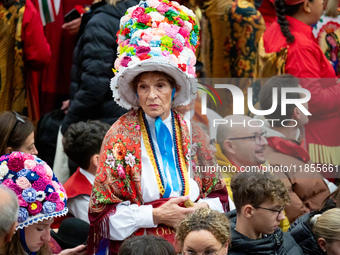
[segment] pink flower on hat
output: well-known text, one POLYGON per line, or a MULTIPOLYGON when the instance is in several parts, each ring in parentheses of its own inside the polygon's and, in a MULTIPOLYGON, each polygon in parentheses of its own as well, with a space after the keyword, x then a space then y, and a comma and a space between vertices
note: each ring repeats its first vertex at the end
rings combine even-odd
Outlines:
POLYGON ((59 202, 57 203, 56 204, 56 211, 60 211, 64 209, 65 205, 63 202, 59 202))
POLYGON ((8 163, 7 165, 10 171, 11 170, 17 172, 23 169, 24 167, 24 158, 21 152, 13 152, 9 157, 8 163))
POLYGON ((32 186, 29 180, 25 177, 19 177, 18 179, 17 177, 16 183, 19 188, 23 189, 23 190, 31 187, 32 186))
POLYGON ((33 155, 26 153, 24 154, 23 155, 24 159, 27 160, 34 160, 34 159, 33 155))
POLYGON ((143 33, 141 37, 142 37, 142 38, 145 42, 150 43, 150 42, 153 38, 153 35, 150 33, 143 33))
POLYGON ((55 192, 51 193, 51 194, 47 196, 46 200, 56 203, 60 202, 60 198, 58 193, 56 192, 55 192))
POLYGON ((181 52, 183 50, 183 46, 181 42, 177 39, 174 39, 173 44, 173 48, 181 52))
POLYGON ((27 207, 28 205, 28 204, 23 198, 21 194, 17 196, 18 198, 19 206, 23 207, 27 207))
POLYGON ((41 202, 37 201, 34 202, 30 204, 29 203, 28 209, 29 213, 33 215, 33 216, 41 212, 42 208, 42 206, 41 202))
POLYGON ((147 14, 143 14, 139 16, 138 15, 138 19, 137 22, 142 23, 146 25, 150 22, 151 22, 151 16, 147 14))
POLYGON ((140 15, 144 14, 145 10, 145 9, 141 7, 137 7, 133 12, 131 16, 131 18, 138 18, 140 15))
POLYGON ((190 36, 190 32, 186 29, 182 27, 179 29, 179 34, 180 34, 185 38, 189 37, 190 36))
POLYGON ((33 158, 33 160, 31 159, 26 159, 24 163, 24 168, 27 169, 32 169, 36 166, 36 162, 35 162, 33 158))
POLYGON ((136 55, 140 57, 140 56, 144 54, 148 54, 150 51, 151 50, 150 47, 146 46, 138 46, 136 49, 136 55))
POLYGON ((150 7, 155 8, 157 8, 160 4, 161 3, 157 0, 149 0, 148 2, 150 7))
POLYGON ((128 67, 128 63, 131 61, 131 57, 129 56, 125 56, 121 61, 121 65, 124 67, 128 67))
POLYGON ((170 8, 169 6, 164 3, 160 3, 157 7, 156 9, 162 14, 166 14, 164 13, 167 12, 170 8))
POLYGON ((173 25, 165 27, 165 31, 166 35, 172 38, 175 38, 178 33, 180 29, 181 28, 175 25, 173 25))
POLYGON ((43 165, 46 171, 46 174, 51 180, 53 176, 53 172, 51 168, 46 164, 43 165))
POLYGON ((38 165, 32 170, 35 172, 41 177, 41 176, 45 176, 46 174, 46 168, 45 170, 44 166, 40 165, 38 165))

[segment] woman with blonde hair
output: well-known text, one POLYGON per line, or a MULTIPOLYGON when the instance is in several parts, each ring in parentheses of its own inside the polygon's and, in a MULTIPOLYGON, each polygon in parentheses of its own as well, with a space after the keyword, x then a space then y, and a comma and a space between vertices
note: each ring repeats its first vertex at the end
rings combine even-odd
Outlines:
POLYGON ((293 224, 289 230, 289 232, 300 246, 305 254, 309 255, 320 255, 324 254, 329 255, 335 255, 339 254, 340 240, 340 208, 334 208, 320 214, 317 212, 307 214, 301 217, 293 224))
POLYGON ((228 253, 228 248, 231 237, 229 220, 225 214, 206 208, 201 208, 190 215, 179 224, 176 233, 176 239, 183 255, 190 254, 219 255, 228 253))

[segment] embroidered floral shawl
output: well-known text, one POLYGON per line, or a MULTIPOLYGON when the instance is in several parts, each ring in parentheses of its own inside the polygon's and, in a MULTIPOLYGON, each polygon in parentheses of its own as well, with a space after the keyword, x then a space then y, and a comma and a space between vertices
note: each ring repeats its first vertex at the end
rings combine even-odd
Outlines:
MULTIPOLYGON (((144 205, 141 190, 141 139, 142 133, 140 120, 139 116, 142 109, 130 111, 115 122, 106 135, 103 142, 100 155, 100 161, 92 191, 89 210, 89 218, 91 223, 89 243, 89 250, 92 252, 97 249, 102 238, 109 238, 109 230, 108 228, 109 214, 115 214, 116 205, 124 201, 129 201, 133 204, 144 205)), ((198 184, 201 192, 200 197, 220 197, 222 203, 224 208, 228 208, 228 196, 224 183, 217 173, 198 173, 194 171, 194 179, 198 184)), ((189 132, 186 122, 180 114, 174 112, 174 118, 178 121, 180 128, 182 146, 179 149, 185 159, 187 168, 189 167, 190 154, 190 141, 189 132)), ((203 135, 203 131, 195 128, 194 139, 202 139, 203 135)), ((202 153, 201 157, 203 161, 214 160, 206 153, 202 153)), ((208 142, 203 143, 206 147, 208 142)))

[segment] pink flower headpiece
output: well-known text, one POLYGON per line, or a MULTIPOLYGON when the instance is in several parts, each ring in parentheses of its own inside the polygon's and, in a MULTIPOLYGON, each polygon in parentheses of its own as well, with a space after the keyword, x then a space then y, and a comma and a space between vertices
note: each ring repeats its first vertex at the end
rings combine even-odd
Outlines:
POLYGON ((64 188, 58 181, 51 169, 46 163, 37 157, 32 155, 20 152, 14 152, 11 154, 5 155, 0 157, 0 184, 7 186, 15 192, 18 198, 19 206, 18 224, 17 229, 22 228, 46 219, 64 215, 68 212, 66 205, 67 196, 64 188))
POLYGON ((130 84, 134 77, 142 72, 149 71, 162 71, 173 77, 181 88, 178 94, 173 101, 173 106, 185 105, 190 103, 196 93, 195 70, 195 65, 196 61, 195 50, 198 45, 198 38, 199 32, 194 13, 190 9, 180 5, 175 1, 161 0, 140 1, 139 5, 128 9, 126 15, 121 18, 120 25, 120 29, 117 34, 118 50, 118 56, 115 62, 115 76, 111 81, 111 88, 113 91, 113 96, 118 104, 127 109, 134 107, 139 107, 138 99, 130 84))

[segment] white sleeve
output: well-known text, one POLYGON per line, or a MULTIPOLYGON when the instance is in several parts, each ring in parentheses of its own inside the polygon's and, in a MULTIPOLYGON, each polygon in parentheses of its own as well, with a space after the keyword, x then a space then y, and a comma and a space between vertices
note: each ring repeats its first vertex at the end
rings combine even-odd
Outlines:
POLYGON ((82 196, 76 196, 78 197, 68 199, 67 204, 69 211, 75 218, 78 218, 87 222, 88 224, 89 222, 88 214, 89 206, 90 196, 84 195, 80 195, 82 196))
POLYGON ((129 201, 125 201, 117 205, 116 213, 109 217, 110 233, 110 240, 123 240, 130 236, 134 232, 141 228, 153 228, 158 226, 153 223, 153 216, 152 212, 153 208, 152 205, 143 205, 139 206, 136 204, 131 205, 129 201))
POLYGON ((207 198, 200 199, 196 202, 199 203, 203 203, 203 202, 207 203, 210 209, 213 210, 223 213, 224 213, 223 207, 221 202, 219 198, 218 197, 214 198, 205 197, 207 198))

